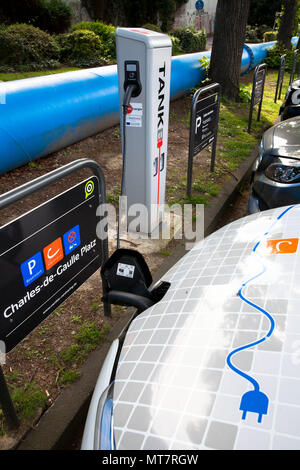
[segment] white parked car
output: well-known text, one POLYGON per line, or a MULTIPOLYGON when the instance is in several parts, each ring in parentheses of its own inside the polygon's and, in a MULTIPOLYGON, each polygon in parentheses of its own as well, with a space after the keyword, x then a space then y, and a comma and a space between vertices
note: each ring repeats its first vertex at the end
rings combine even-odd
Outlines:
POLYGON ((300 249, 299 244, 300 204, 257 213, 231 223, 201 241, 176 264, 162 279, 168 288, 162 299, 135 316, 124 333, 112 343, 98 379, 88 413, 81 449, 135 450, 228 449, 300 449, 300 249))

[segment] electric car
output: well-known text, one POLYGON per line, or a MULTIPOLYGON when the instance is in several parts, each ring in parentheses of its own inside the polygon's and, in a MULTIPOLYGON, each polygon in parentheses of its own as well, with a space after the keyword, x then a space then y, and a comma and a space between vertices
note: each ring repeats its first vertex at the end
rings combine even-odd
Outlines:
POLYGON ((300 114, 300 79, 297 79, 291 83, 291 84, 288 88, 285 98, 285 100, 281 106, 279 112, 282 121, 292 117, 299 116, 300 114))
POLYGON ((117 250, 102 270, 104 281, 104 298, 111 301, 135 304, 136 310, 131 320, 120 336, 112 343, 100 373, 90 405, 81 446, 82 450, 136 450, 263 449, 300 449, 300 376, 299 355, 300 333, 299 301, 300 253, 299 243, 300 204, 254 214, 231 223, 199 242, 168 271, 157 284, 151 287, 151 276, 141 256, 132 250, 117 250))
POLYGON ((248 209, 250 214, 260 211, 300 202, 300 116, 288 119, 272 127, 265 132, 259 147, 259 155, 254 164, 252 173, 250 195, 248 203, 248 209))

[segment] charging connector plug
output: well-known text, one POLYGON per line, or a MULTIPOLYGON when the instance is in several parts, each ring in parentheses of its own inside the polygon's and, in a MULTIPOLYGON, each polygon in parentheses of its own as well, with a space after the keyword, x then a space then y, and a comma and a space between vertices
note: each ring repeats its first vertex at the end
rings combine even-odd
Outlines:
POLYGON ((132 85, 128 85, 125 92, 123 100, 123 111, 125 115, 126 115, 130 102, 131 99, 134 93, 137 88, 137 85, 135 84, 130 84, 132 85))
POLYGON ((262 392, 258 390, 253 390, 245 393, 242 397, 240 406, 240 410, 243 411, 242 418, 244 421, 248 412, 258 413, 258 423, 261 423, 262 419, 262 415, 266 415, 268 410, 268 406, 269 400, 267 396, 262 392))

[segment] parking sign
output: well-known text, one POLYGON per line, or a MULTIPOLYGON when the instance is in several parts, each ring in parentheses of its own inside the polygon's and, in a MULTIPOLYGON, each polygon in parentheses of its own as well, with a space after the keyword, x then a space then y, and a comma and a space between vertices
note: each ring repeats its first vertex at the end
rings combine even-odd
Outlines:
POLYGON ((97 177, 93 176, 19 218, 0 229, 0 272, 5 273, 0 279, 1 296, 0 309, 0 340, 5 343, 7 353, 11 350, 66 299, 102 265, 102 245, 96 234, 96 227, 99 220, 96 214, 99 201, 99 186, 97 177), (93 190, 87 188, 87 181, 90 186, 93 190))

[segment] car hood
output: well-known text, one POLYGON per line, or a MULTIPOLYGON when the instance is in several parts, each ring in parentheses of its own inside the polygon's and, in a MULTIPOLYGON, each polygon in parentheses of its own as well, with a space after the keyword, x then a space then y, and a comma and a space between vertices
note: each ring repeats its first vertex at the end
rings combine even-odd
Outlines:
POLYGON ((295 117, 286 120, 272 127, 264 133, 264 152, 276 156, 280 156, 292 158, 300 159, 300 117, 295 117))
POLYGON ((114 404, 113 412, 115 447, 121 450, 144 449, 167 450, 190 449, 276 449, 300 448, 300 396, 299 363, 300 328, 299 311, 299 266, 300 248, 298 244, 300 217, 300 206, 279 208, 246 217, 224 227, 200 242, 173 267, 162 279, 172 283, 167 293, 161 301, 135 318, 131 324, 125 339, 115 377, 113 398, 114 404))

